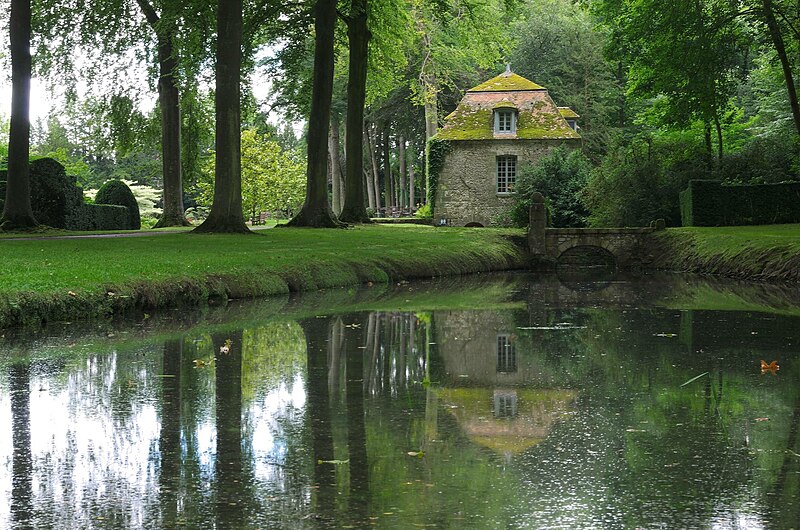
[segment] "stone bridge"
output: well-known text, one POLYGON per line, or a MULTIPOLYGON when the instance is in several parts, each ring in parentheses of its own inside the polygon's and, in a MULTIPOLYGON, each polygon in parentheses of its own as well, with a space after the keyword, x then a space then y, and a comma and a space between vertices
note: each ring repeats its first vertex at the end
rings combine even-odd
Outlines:
POLYGON ((557 261, 561 261, 573 251, 592 250, 613 259, 613 263, 620 268, 625 268, 640 262, 642 241, 657 228, 633 228, 569 229, 547 228, 544 199, 541 194, 535 193, 531 204, 528 238, 529 249, 534 257, 557 261))

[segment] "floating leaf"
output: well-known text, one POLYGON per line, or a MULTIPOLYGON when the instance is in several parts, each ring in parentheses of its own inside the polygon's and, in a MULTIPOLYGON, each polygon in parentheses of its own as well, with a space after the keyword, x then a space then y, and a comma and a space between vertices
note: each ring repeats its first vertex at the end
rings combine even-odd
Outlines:
POLYGON ((317 460, 317 463, 321 465, 321 464, 325 464, 340 465, 347 464, 349 463, 349 459, 345 459, 347 460, 317 460))
POLYGON ((761 360, 761 373, 763 374, 767 372, 771 372, 774 376, 780 368, 776 360, 775 360, 768 364, 763 360, 761 360))
POLYGON ((420 458, 424 457, 424 451, 410 451, 406 453, 410 456, 420 458))

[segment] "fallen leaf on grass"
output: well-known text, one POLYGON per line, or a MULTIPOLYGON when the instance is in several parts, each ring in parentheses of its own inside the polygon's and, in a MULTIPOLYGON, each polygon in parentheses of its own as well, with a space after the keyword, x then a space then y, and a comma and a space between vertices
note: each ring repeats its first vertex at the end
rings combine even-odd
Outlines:
POLYGON ((766 417, 762 417, 758 418, 755 418, 755 421, 758 422, 765 422, 770 420, 770 418, 766 417))

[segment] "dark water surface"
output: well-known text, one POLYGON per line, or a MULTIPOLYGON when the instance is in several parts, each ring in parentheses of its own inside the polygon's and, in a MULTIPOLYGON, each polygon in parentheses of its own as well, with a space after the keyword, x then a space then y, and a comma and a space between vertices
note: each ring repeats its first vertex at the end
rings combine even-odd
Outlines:
POLYGON ((292 299, 237 304, 207 312, 142 315, 130 322, 54 326, 30 336, 7 332, 0 341, 0 528, 783 528, 797 527, 800 520, 800 293, 792 289, 668 276, 592 281, 518 274, 325 292, 292 299), (760 370, 761 359, 780 365, 776 372, 760 370))

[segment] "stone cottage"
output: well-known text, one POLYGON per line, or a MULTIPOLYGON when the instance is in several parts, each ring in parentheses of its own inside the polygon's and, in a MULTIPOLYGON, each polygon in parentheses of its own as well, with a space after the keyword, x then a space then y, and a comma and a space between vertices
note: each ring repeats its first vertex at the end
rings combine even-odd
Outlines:
POLYGON ((444 126, 430 142, 429 174, 434 223, 439 225, 462 226, 489 226, 495 224, 496 219, 512 202, 517 174, 521 167, 535 162, 550 150, 562 145, 580 147, 581 139, 577 125, 578 115, 569 108, 556 106, 546 89, 512 72, 508 67, 506 72, 467 91, 455 111, 446 117, 444 126))

